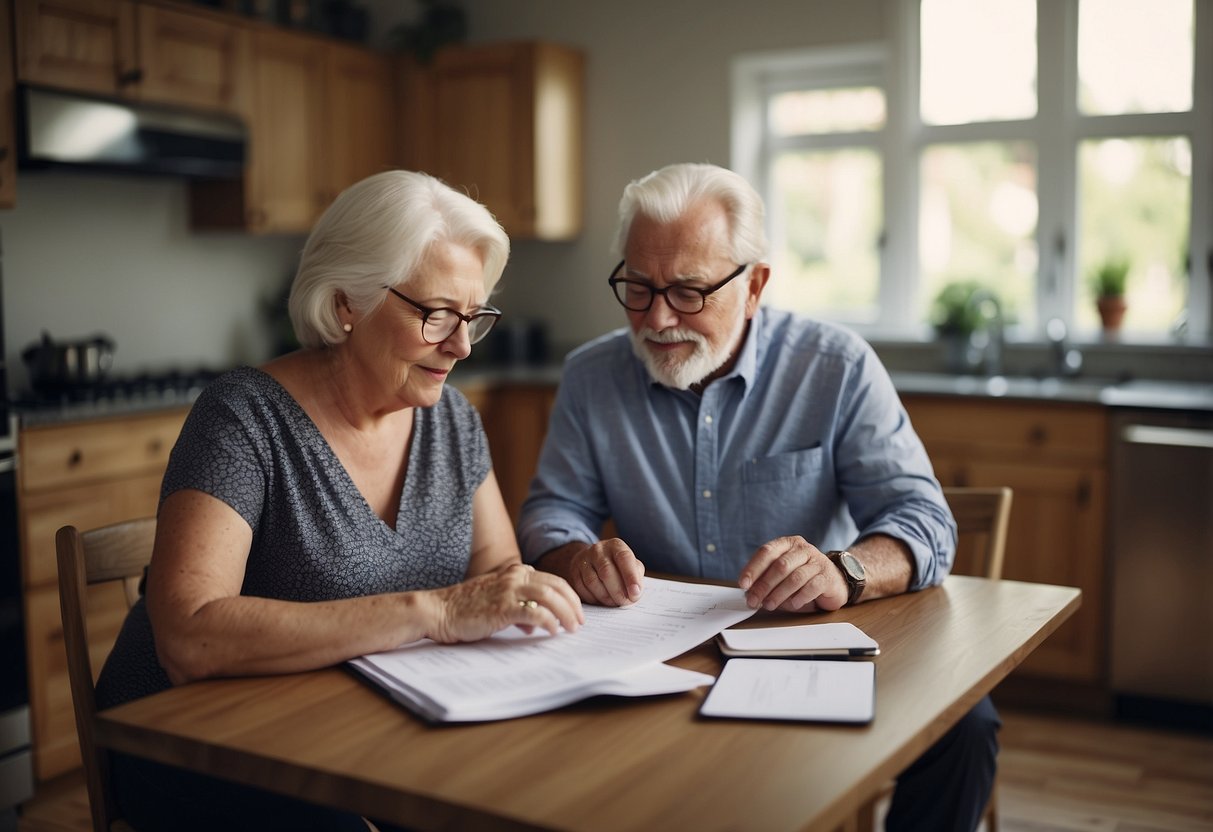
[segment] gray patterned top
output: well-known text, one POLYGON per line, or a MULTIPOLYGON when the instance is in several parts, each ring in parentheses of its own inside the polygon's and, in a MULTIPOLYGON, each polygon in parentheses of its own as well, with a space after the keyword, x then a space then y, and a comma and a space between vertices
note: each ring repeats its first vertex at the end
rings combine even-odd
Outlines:
MULTIPOLYGON (((213 381, 195 402, 172 453, 162 485, 161 501, 180 489, 201 490, 227 503, 249 523, 253 536, 242 589, 242 595, 310 602, 445 586, 464 579, 471 554, 473 496, 491 467, 487 442, 477 413, 459 392, 447 385, 435 407, 416 410, 406 475, 395 530, 383 522, 369 506, 318 429, 292 396, 269 375, 255 368, 239 368, 213 381)), ((166 689, 171 683, 157 661, 149 619, 142 599, 131 610, 97 684, 98 706, 104 708, 166 689)))

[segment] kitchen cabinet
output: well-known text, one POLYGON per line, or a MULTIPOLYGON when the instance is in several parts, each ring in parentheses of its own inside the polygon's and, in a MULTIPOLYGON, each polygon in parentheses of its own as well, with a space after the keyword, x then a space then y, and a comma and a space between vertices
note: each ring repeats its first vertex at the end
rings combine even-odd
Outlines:
POLYGON ((486 205, 512 238, 566 241, 579 235, 582 225, 582 191, 583 55, 575 50, 543 42, 449 46, 438 51, 430 65, 423 67, 401 58, 400 110, 402 117, 401 143, 406 167, 431 173, 486 205))
MULTIPOLYGON (((11 60, 0 60, 0 210, 14 207, 16 202, 15 85, 13 65, 11 60)), ((0 0, 0 44, 12 44, 12 0, 0 0)))
POLYGON ((352 46, 330 44, 327 48, 324 152, 326 181, 323 198, 326 207, 345 188, 375 173, 394 168, 397 156, 394 111, 395 97, 394 63, 389 57, 352 46))
POLYGON ((371 173, 393 167, 394 135, 392 68, 386 57, 310 35, 267 28, 255 32, 251 62, 253 108, 250 118, 250 154, 243 179, 235 181, 201 181, 191 184, 191 220, 194 228, 237 228, 256 233, 306 233, 340 190, 371 173))
MULTIPOLYGON (((33 427, 19 432, 18 512, 35 774, 42 782, 79 766, 80 762, 59 609, 54 535, 59 527, 69 524, 85 529, 156 513, 162 473, 187 411, 178 409, 128 417, 33 427)), ((120 586, 90 588, 88 599, 88 626, 93 668, 99 671, 114 642, 126 614, 126 604, 120 586)))
POLYGON ((18 79, 23 82, 106 96, 114 96, 147 102, 211 110, 244 117, 248 109, 246 76, 250 34, 242 22, 229 20, 220 13, 124 0, 16 0, 16 43, 18 79))
POLYGON ((548 384, 506 383, 499 384, 481 383, 460 388, 480 414, 489 444, 494 469, 510 517, 516 523, 535 471, 547 429, 549 416, 556 397, 556 386, 548 384))
POLYGON ((929 454, 940 482, 946 486, 1009 486, 1014 492, 1003 574, 1005 579, 1075 586, 1083 591, 1081 608, 1027 658, 1012 677, 1031 677, 1100 688, 1106 681, 1107 650, 1105 601, 1108 417, 1102 406, 1002 401, 974 401, 961 398, 907 395, 902 400, 929 454))

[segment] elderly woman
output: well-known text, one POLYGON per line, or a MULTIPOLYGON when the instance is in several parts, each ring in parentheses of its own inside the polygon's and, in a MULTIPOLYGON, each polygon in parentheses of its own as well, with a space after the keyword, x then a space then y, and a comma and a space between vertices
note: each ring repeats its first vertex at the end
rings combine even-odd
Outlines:
MULTIPOLYGON (((165 472, 146 599, 133 608, 98 683, 98 705, 106 707, 199 678, 308 671, 426 637, 443 642, 478 640, 508 626, 575 631, 583 620, 579 599, 562 579, 523 566, 477 414, 462 395, 445 383, 451 370, 490 329, 501 314, 486 303, 508 257, 508 237, 484 207, 426 175, 395 170, 373 176, 347 189, 321 217, 306 244, 290 295, 290 316, 303 348, 260 367, 236 369, 213 382, 195 402, 165 472)), ((362 820, 121 755, 114 760, 112 778, 117 799, 135 829, 366 829, 362 820)))

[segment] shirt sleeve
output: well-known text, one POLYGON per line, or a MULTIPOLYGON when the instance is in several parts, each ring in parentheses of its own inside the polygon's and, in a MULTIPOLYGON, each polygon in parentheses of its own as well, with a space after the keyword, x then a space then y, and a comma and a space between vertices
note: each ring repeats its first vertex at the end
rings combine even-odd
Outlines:
POLYGON ((194 404, 171 454, 161 488, 161 503, 177 490, 191 489, 201 491, 226 503, 242 516, 255 532, 258 528, 265 503, 267 482, 264 443, 258 440, 258 432, 253 429, 254 420, 245 400, 231 394, 233 386, 217 382, 202 393, 194 404))
POLYGON ((886 370, 869 347, 854 367, 841 399, 835 450, 839 485, 861 538, 882 533, 905 542, 913 555, 915 569, 910 588, 916 590, 940 584, 951 570, 958 533, 925 449, 915 433, 886 370))
POLYGON ((567 370, 558 390, 535 476, 521 511, 517 531, 524 562, 533 563, 550 550, 574 541, 591 544, 599 540, 599 532, 609 514, 594 450, 589 432, 593 428, 582 413, 585 406, 577 392, 580 387, 575 370, 567 370))

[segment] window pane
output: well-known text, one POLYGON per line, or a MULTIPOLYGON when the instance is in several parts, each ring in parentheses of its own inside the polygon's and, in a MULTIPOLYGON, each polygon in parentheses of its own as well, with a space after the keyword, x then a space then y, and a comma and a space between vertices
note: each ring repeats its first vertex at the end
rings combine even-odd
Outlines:
POLYGON ((1085 114, 1098 115, 1156 112, 1183 112, 1192 108, 1194 23, 1192 0, 1081 0, 1078 37, 1079 107, 1085 114))
POLYGON ((1029 143, 978 143, 932 146, 923 152, 921 163, 921 200, 919 208, 919 239, 922 283, 920 320, 928 320, 930 302, 946 284, 958 281, 974 281, 989 288, 1001 301, 1004 320, 1031 328, 1035 326, 1035 280, 1038 258, 1035 236, 1038 214, 1035 149, 1029 143))
POLYGON ((881 167, 878 153, 865 149, 842 149, 817 152, 787 152, 776 155, 771 170, 771 199, 773 274, 764 296, 770 305, 849 322, 862 322, 875 320, 879 273, 878 239, 881 226, 881 167))
POLYGON ((957 124, 1030 118, 1036 115, 1036 0, 921 0, 921 118, 927 124, 957 124))
POLYGON ((1141 138, 1086 141, 1079 148, 1080 266, 1081 284, 1077 287, 1075 321, 1089 332, 1100 327, 1091 280, 1099 265, 1111 259, 1127 259, 1129 266, 1126 291, 1127 309, 1123 329, 1142 334, 1166 334, 1185 305, 1187 282, 1185 262, 1188 247, 1192 154, 1187 138, 1141 138))
POLYGON ((885 122, 885 101, 883 91, 873 87, 838 89, 788 92, 773 96, 770 103, 769 117, 771 132, 777 136, 805 135, 819 133, 870 131, 882 129, 885 122))

